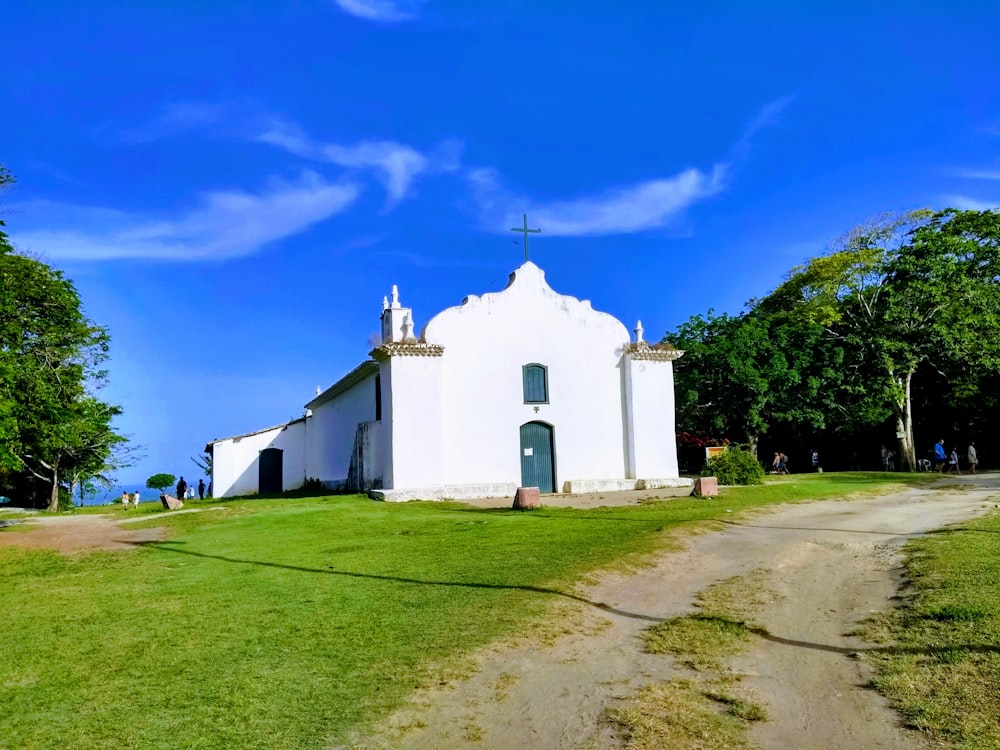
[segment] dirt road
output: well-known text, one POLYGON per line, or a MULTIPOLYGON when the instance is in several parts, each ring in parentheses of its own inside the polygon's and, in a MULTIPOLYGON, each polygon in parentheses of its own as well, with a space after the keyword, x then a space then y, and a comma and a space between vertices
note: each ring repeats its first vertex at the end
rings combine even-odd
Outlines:
POLYGON ((847 634, 870 613, 888 608, 900 585, 900 545, 913 536, 991 511, 1000 500, 1000 475, 981 475, 957 479, 948 486, 856 501, 827 501, 782 507, 727 524, 725 529, 689 539, 683 551, 662 554, 654 566, 633 575, 611 575, 581 592, 593 604, 577 631, 560 638, 554 645, 497 648, 481 656, 480 670, 467 681, 421 695, 413 705, 395 715, 378 735, 357 744, 366 747, 416 748, 615 748, 621 745, 612 728, 602 720, 606 709, 631 696, 642 686, 674 676, 672 657, 644 653, 639 634, 659 620, 691 612, 698 592, 723 579, 764 570, 766 586, 777 594, 773 603, 758 619, 768 632, 731 665, 748 676, 744 683, 771 718, 754 726, 752 739, 764 748, 922 748, 925 740, 917 733, 900 728, 895 716, 876 693, 861 686, 870 678, 864 661, 856 658, 868 645, 847 634))

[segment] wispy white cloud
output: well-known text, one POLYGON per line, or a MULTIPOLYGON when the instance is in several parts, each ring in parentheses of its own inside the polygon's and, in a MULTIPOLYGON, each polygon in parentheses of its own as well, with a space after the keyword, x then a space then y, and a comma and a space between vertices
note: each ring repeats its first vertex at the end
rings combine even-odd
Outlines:
POLYGON ((522 208, 527 208, 532 223, 541 227, 547 236, 595 236, 625 234, 655 229, 664 226, 693 204, 717 193, 724 187, 726 166, 719 164, 707 173, 697 169, 687 169, 671 177, 650 180, 604 191, 596 195, 567 200, 540 203, 507 192, 501 185, 499 176, 494 170, 480 169, 470 172, 469 177, 486 226, 507 228, 521 223, 522 208))
POLYGON ((687 168, 671 176, 653 178, 633 184, 610 188, 591 195, 555 201, 539 201, 505 190, 499 171, 489 168, 471 169, 467 174, 483 227, 495 230, 521 224, 521 214, 526 210, 532 223, 540 227, 548 236, 598 236, 627 234, 663 228, 673 222, 693 205, 718 194, 726 188, 738 161, 746 156, 751 140, 758 132, 779 122, 782 114, 794 100, 794 96, 786 96, 766 104, 745 126, 727 161, 718 162, 708 169, 687 168))
POLYGON ((127 144, 147 143, 194 130, 207 130, 245 114, 246 106, 231 102, 186 101, 173 103, 167 106, 155 117, 141 126, 128 128, 118 133, 119 139, 127 144))
POLYGON ((959 169, 954 172, 954 175, 961 178, 983 180, 1000 180, 1000 170, 988 169, 959 169))
POLYGON ((410 146, 390 140, 368 140, 352 145, 344 145, 314 141, 298 126, 276 118, 272 118, 252 136, 254 140, 280 148, 303 158, 330 163, 353 169, 372 169, 377 173, 387 192, 390 205, 395 204, 405 196, 413 180, 422 173, 452 171, 458 168, 461 145, 453 140, 440 145, 435 152, 424 154, 410 146))
POLYGON ((740 137, 732 149, 733 155, 737 157, 745 156, 754 137, 760 130, 777 125, 781 122, 781 118, 784 112, 794 101, 795 96, 789 95, 768 103, 746 124, 740 137))
POLYGON ((994 210, 1000 210, 1000 200, 983 200, 957 195, 947 195, 942 197, 942 202, 945 206, 956 208, 963 210, 981 211, 994 210))
POLYGON ((44 208, 44 223, 67 228, 30 230, 11 237, 18 247, 56 259, 77 260, 104 260, 128 258, 193 261, 226 259, 253 254, 269 243, 295 234, 344 210, 358 197, 361 188, 351 183, 330 183, 314 172, 306 171, 296 180, 271 179, 264 191, 255 194, 237 190, 207 193, 202 196, 198 207, 175 218, 163 219, 98 208, 49 204, 24 206, 21 211, 30 220, 44 208))
POLYGON ((351 15, 368 20, 379 22, 396 22, 413 19, 422 3, 417 0, 409 0, 409 2, 400 2, 396 0, 335 0, 336 4, 344 11, 351 15))

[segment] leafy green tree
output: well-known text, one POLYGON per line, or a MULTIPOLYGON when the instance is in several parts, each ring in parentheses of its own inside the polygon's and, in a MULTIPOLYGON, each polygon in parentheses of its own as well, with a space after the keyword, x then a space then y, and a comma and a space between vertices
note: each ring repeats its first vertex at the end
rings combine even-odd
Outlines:
MULTIPOLYGON (((47 484, 50 510, 59 509, 59 489, 73 476, 77 482, 94 475, 125 439, 112 428, 112 421, 121 408, 104 403, 96 395, 107 375, 99 366, 107 357, 109 337, 106 331, 85 317, 75 286, 58 271, 37 260, 15 253, 5 234, 0 231, 0 472, 9 480, 25 474, 47 484)), ((6 172, 0 168, 0 183, 10 180, 6 172)))
POLYGON ((881 216, 850 231, 830 254, 815 258, 793 270, 788 279, 761 304, 770 311, 783 311, 822 326, 827 338, 838 343, 845 352, 844 380, 841 391, 858 421, 876 423, 889 414, 894 417, 903 467, 912 470, 916 467, 913 427, 913 378, 922 367, 951 372, 955 376, 954 389, 974 392, 982 378, 997 371, 999 361, 997 339, 1000 334, 1000 258, 1000 213, 949 210, 933 214, 927 211, 881 216))
POLYGON ((157 489, 162 493, 169 487, 173 486, 176 480, 176 476, 165 473, 159 473, 151 476, 146 480, 146 487, 152 489, 157 489))
POLYGON ((839 361, 842 353, 835 347, 822 347, 822 327, 779 312, 774 314, 755 308, 738 316, 720 315, 694 316, 663 339, 686 353, 676 366, 675 381, 679 427, 734 438, 740 436, 746 440, 751 455, 756 459, 759 440, 774 423, 783 422, 824 428, 834 388, 829 383, 839 380, 839 361))

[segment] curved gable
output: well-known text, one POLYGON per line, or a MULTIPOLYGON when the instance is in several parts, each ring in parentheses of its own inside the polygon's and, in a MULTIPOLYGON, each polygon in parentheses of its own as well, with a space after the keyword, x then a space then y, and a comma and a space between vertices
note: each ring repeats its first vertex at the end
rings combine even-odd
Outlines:
POLYGON ((601 341, 621 347, 629 343, 630 337, 626 326, 609 314, 594 310, 589 301, 558 293, 549 286, 541 269, 529 260, 510 274, 508 283, 503 291, 465 297, 461 305, 447 308, 431 319, 423 329, 420 340, 447 347, 469 337, 492 338, 499 343, 528 336, 532 334, 573 336, 584 333, 591 346, 601 341))

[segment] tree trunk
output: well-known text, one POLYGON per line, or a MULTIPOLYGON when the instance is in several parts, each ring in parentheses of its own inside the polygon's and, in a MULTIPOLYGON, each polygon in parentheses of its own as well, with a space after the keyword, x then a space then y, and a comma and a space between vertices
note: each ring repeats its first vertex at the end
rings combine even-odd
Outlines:
POLYGON ((911 396, 911 387, 912 371, 906 373, 901 382, 903 396, 894 403, 894 409, 896 420, 896 433, 903 436, 898 438, 899 454, 901 461, 901 467, 906 471, 917 471, 913 431, 911 396))
POLYGON ((756 462, 758 456, 758 444, 759 436, 754 433, 748 433, 747 437, 749 452, 756 462))
POLYGON ((53 463, 52 470, 52 486, 50 498, 50 502, 48 508, 49 512, 55 512, 59 510, 59 494, 58 471, 58 464, 53 463))

